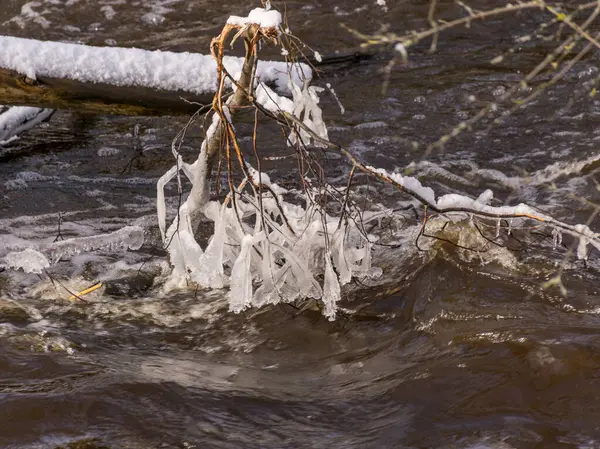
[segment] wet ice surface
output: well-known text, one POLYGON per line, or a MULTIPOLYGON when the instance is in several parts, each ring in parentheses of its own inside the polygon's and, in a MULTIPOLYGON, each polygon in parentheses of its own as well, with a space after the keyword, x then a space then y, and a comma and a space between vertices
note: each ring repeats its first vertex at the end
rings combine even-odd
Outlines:
MULTIPOLYGON (((155 182, 173 162, 169 143, 187 119, 95 117, 62 112, 0 152, 0 251, 40 241, 111 232, 130 224, 144 225, 146 243, 139 251, 86 253, 50 268, 56 282, 19 272, 0 272, 0 423, 0 446, 21 448, 52 447, 82 438, 98 438, 111 448, 185 447, 248 448, 356 447, 459 448, 590 448, 599 446, 597 392, 599 311, 597 254, 592 252, 589 263, 569 262, 565 274, 568 298, 540 287, 554 272, 565 252, 553 252, 551 239, 531 250, 499 255, 489 264, 445 245, 426 255, 416 251, 412 226, 398 230, 397 240, 411 242, 397 249, 377 249, 376 260, 386 273, 382 286, 369 289, 353 285, 347 307, 358 314, 329 323, 315 311, 300 313, 288 306, 232 315, 221 292, 193 291, 161 297, 151 282, 166 269, 156 226, 155 182), (99 280, 106 284, 81 303, 67 297, 99 280)), ((388 92, 381 94, 385 58, 327 70, 321 83, 331 82, 347 112, 342 116, 334 99, 324 93, 323 101, 332 139, 348 146, 366 162, 391 170, 408 168, 439 193, 465 193, 476 197, 487 188, 493 188, 499 205, 526 202, 570 223, 585 222, 594 208, 578 201, 581 197, 597 203, 598 133, 595 125, 600 103, 585 93, 569 110, 562 111, 576 84, 595 77, 598 62, 592 57, 578 63, 566 80, 551 88, 549 94, 486 133, 485 126, 423 159, 410 142, 430 143, 510 87, 516 80, 513 70, 524 70, 537 61, 535 48, 516 56, 509 69, 486 64, 499 50, 491 28, 478 47, 455 34, 431 57, 418 48, 409 65, 392 70, 388 92)), ((208 42, 229 13, 244 14, 246 4, 175 2, 11 1, 0 13, 0 33, 89 43, 196 51, 208 42)), ((334 5, 294 4, 293 30, 323 54, 355 45, 355 39, 333 25, 340 21, 374 31, 381 16, 379 5, 347 1, 334 5)), ((365 191, 388 207, 403 207, 408 199, 389 188, 361 178, 365 191)), ((264 156, 286 153, 278 129, 265 127, 259 136, 264 156)), ((293 158, 265 164, 272 178, 292 185, 297 162, 293 158)), ((390 4, 390 20, 399 30, 416 24, 414 17, 426 4, 407 11, 390 4)), ((344 185, 349 169, 336 155, 327 154, 330 175, 344 185)), ((202 130, 194 128, 182 151, 189 161, 197 152, 202 130)), ((176 190, 168 192, 171 211, 177 206, 176 190)), ((238 126, 243 133, 251 130, 251 118, 238 126)))

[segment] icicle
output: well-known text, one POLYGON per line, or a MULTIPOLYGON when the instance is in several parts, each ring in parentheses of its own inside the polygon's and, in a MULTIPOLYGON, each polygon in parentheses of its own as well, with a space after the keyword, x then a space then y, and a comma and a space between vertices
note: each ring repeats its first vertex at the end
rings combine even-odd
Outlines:
POLYGON ((577 255, 578 259, 587 260, 588 256, 587 246, 590 242, 590 239, 594 239, 598 234, 593 233, 587 225, 580 224, 574 226, 575 230, 579 233, 579 242, 577 250, 577 255))
POLYGON ((578 259, 583 260, 587 260, 588 255, 587 251, 587 247, 589 242, 587 237, 583 235, 580 236, 578 247, 577 250, 577 255, 578 259))
POLYGON ((339 280, 342 286, 350 282, 352 277, 352 272, 346 258, 345 247, 346 226, 342 226, 333 236, 331 245, 333 250, 332 256, 335 266, 339 273, 339 280))
POLYGON ((187 201, 179 208, 179 214, 166 232, 165 243, 169 252, 170 261, 174 268, 173 273, 174 277, 177 278, 175 284, 182 280, 186 279, 195 266, 194 264, 202 257, 203 253, 202 249, 195 240, 189 217, 187 201))
POLYGON ((173 166, 161 177, 157 183, 157 212, 159 227, 163 243, 166 241, 165 231, 166 227, 166 209, 165 200, 164 189, 167 183, 173 179, 177 173, 177 166, 173 166))
POLYGON ((562 235, 561 231, 557 228, 553 228, 552 232, 553 242, 553 248, 556 249, 562 242, 562 235))
POLYGON ((500 227, 501 221, 499 218, 496 222, 496 232, 495 236, 497 239, 500 235, 500 227))
POLYGON ((225 284, 224 282, 223 259, 223 248, 225 243, 228 214, 227 204, 224 203, 221 207, 218 214, 214 221, 214 233, 204 253, 201 258, 197 263, 197 269, 193 278, 197 282, 211 288, 223 288, 225 284))
POLYGON ((563 236, 562 238, 562 234, 559 230, 558 232, 557 245, 561 245, 562 244, 563 236))
MULTIPOLYGON (((310 129, 321 138, 328 139, 328 133, 322 117, 322 109, 318 106, 319 100, 318 94, 324 90, 323 88, 305 85, 302 89, 294 83, 290 82, 288 86, 292 92, 294 107, 293 115, 299 119, 310 129)), ((300 140, 305 144, 309 144, 312 140, 310 134, 303 130, 299 130, 300 140)), ((291 133, 287 142, 291 145, 295 145, 297 139, 296 134, 291 133)), ((312 143, 319 148, 324 146, 317 142, 312 143)))
POLYGON ((337 303, 341 298, 341 288, 336 274, 333 269, 331 261, 331 255, 328 251, 325 257, 325 267, 323 291, 322 302, 323 300, 324 309, 323 313, 331 322, 335 319, 337 308, 337 303))
POLYGON ((485 191, 480 194, 476 201, 482 204, 489 204, 489 203, 493 197, 493 193, 490 189, 486 189, 485 191))
POLYGON ((296 254, 292 251, 280 246, 279 248, 282 252, 286 260, 290 265, 293 276, 296 280, 296 286, 298 293, 307 298, 318 298, 322 296, 322 290, 320 286, 316 281, 305 259, 296 254))
POLYGON ((231 275, 231 289, 229 295, 229 310, 238 313, 250 306, 252 302, 252 291, 251 258, 251 253, 253 244, 253 240, 252 236, 247 235, 243 237, 241 251, 233 267, 231 275))
MULTIPOLYGON (((271 303, 276 296, 274 295, 277 282, 281 275, 281 270, 273 262, 273 255, 270 243, 268 239, 264 239, 260 248, 262 259, 259 269, 259 277, 262 281, 262 285, 255 291, 252 301, 252 304, 258 307, 271 303), (272 292, 270 294, 266 292, 272 292)), ((287 269, 287 265, 283 268, 287 269)))

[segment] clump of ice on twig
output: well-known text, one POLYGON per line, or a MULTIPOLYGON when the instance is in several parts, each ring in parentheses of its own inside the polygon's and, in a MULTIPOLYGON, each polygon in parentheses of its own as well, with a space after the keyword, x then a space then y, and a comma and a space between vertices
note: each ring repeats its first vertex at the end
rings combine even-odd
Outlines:
POLYGON ((391 180, 402 187, 403 187, 416 194, 425 201, 430 204, 436 204, 435 193, 430 187, 424 187, 419 180, 413 177, 405 176, 398 173, 391 173, 382 168, 378 168, 370 166, 366 167, 375 173, 391 180))
POLYGON ((30 248, 17 252, 12 252, 8 254, 0 261, 0 265, 4 265, 5 267, 18 270, 21 269, 27 273, 40 273, 50 266, 49 260, 41 253, 31 248, 30 248))
POLYGON ((294 131, 290 133, 288 140, 288 145, 295 145, 300 139, 304 145, 313 145, 317 147, 324 147, 325 145, 313 138, 311 132, 315 134, 320 138, 326 140, 328 139, 328 132, 322 116, 322 111, 319 105, 320 100, 318 95, 325 89, 314 86, 309 86, 306 82, 301 84, 291 81, 288 86, 293 96, 291 100, 286 97, 279 95, 263 83, 259 83, 256 89, 255 97, 257 102, 274 114, 287 113, 292 115, 311 131, 310 132, 300 127, 296 127, 294 131))

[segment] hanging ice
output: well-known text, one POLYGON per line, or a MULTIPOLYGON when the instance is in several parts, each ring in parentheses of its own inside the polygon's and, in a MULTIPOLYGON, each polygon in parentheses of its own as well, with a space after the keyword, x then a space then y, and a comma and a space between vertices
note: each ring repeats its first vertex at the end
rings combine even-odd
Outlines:
POLYGON ((252 290, 251 255, 253 240, 252 236, 246 235, 242 241, 242 248, 233 268, 232 273, 232 280, 230 292, 230 298, 229 302, 231 311, 239 312, 250 306, 252 302, 252 290))
POLYGON ((255 185, 261 185, 263 190, 253 195, 243 193, 237 196, 235 209, 231 200, 208 202, 203 209, 205 217, 213 221, 214 231, 205 251, 194 239, 185 202, 170 228, 165 232, 164 241, 170 253, 173 269, 171 286, 182 286, 187 280, 211 288, 230 287, 229 298, 231 311, 238 312, 252 306, 256 307, 307 298, 321 299, 324 313, 330 320, 335 317, 338 302, 341 298, 341 285, 348 283, 353 276, 375 276, 379 273, 371 267, 370 245, 353 220, 348 220, 338 228, 339 218, 329 216, 314 202, 309 202, 306 209, 284 200, 286 190, 271 181, 268 176, 248 166, 247 171, 255 185))
POLYGON ((327 253, 325 260, 325 268, 324 279, 323 296, 322 300, 323 302, 324 310, 323 314, 331 320, 335 319, 337 307, 337 303, 341 298, 341 291, 340 284, 332 266, 331 259, 331 254, 327 253))

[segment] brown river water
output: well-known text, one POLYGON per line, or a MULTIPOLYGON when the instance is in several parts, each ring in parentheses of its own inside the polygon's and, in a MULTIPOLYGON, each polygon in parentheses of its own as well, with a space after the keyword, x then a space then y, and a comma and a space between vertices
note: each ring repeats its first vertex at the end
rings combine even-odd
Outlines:
MULTIPOLYGON (((53 277, 74 290, 103 279, 107 288, 84 303, 67 301, 65 291, 46 278, 6 270, 0 273, 0 448, 297 448, 600 449, 600 277, 597 251, 586 262, 564 259, 570 240, 557 250, 544 234, 536 242, 480 256, 441 243, 422 253, 415 248, 415 221, 386 230, 400 246, 374 248, 374 262, 385 270, 376 286, 353 285, 347 293, 346 312, 332 323, 313 310, 298 313, 290 306, 274 306, 237 315, 228 312, 224 291, 193 291, 160 296, 151 283, 165 267, 155 216, 155 182, 173 163, 169 144, 188 118, 103 117, 60 111, 49 121, 0 151, 0 243, 51 238, 61 236, 89 235, 136 223, 146 228, 146 243, 138 252, 107 251, 82 254, 51 267, 53 277), (567 296, 542 286, 562 266, 567 296)), ((412 164, 413 174, 439 192, 457 192, 475 196, 491 187, 501 204, 529 203, 569 223, 584 223, 600 199, 598 164, 600 102, 588 94, 599 71, 597 53, 591 52, 542 96, 489 131, 484 124, 423 159, 423 149, 413 149, 407 140, 429 144, 512 86, 556 44, 535 39, 515 47, 515 39, 536 29, 548 17, 538 10, 451 31, 440 37, 438 52, 429 55, 427 42, 415 48, 407 65, 392 68, 386 93, 381 92, 391 52, 358 62, 325 66, 315 85, 332 84, 347 112, 342 115, 332 95, 323 94, 323 108, 331 139, 349 147, 362 160, 391 170, 412 164), (514 46, 516 52, 503 64, 492 66, 488 61, 514 46)), ((242 1, 173 0, 1 0, 0 34, 92 44, 203 52, 230 14, 245 14, 252 5, 242 1)), ((426 26, 428 2, 388 0, 387 12, 374 0, 290 1, 285 5, 291 30, 322 55, 357 48, 359 42, 339 24, 374 33, 386 22, 395 33, 426 26)), ((410 198, 362 177, 363 190, 388 208, 402 208, 410 198)), ((265 157, 288 153, 277 128, 264 124, 260 148, 265 157)), ((265 164, 273 179, 294 182, 295 161, 265 164)), ((329 175, 343 185, 350 167, 334 155, 326 155, 329 175)), ((202 130, 192 130, 181 151, 188 160, 197 154, 202 130)), ((438 7, 445 18, 465 13, 445 0, 438 7)), ((171 210, 178 203, 174 187, 168 192, 171 210)), ((249 132, 252 119, 243 119, 238 132, 249 132)), ((489 7, 502 2, 479 2, 476 7, 489 7)), ((265 49, 275 59, 279 51, 265 49)))

